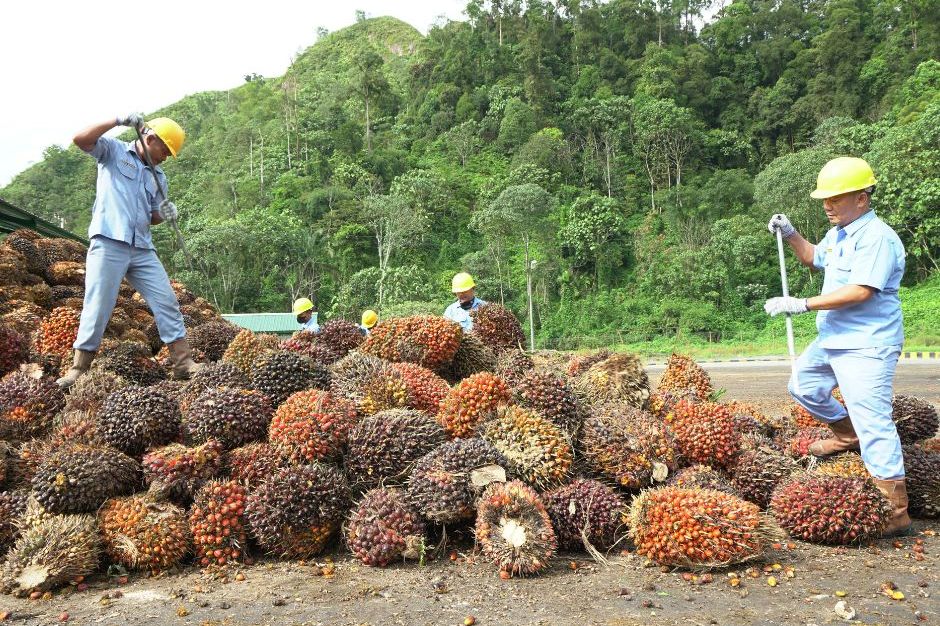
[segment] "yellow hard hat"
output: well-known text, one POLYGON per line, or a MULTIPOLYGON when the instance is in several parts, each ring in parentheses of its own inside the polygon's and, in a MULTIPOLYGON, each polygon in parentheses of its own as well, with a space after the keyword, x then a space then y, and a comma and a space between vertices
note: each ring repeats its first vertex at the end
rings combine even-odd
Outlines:
POLYGON ((475 283, 471 275, 465 272, 460 272, 455 275, 452 280, 452 292, 456 294, 467 291, 475 287, 475 283))
POLYGON ((307 311, 314 309, 314 305, 312 301, 308 298, 300 298, 294 301, 292 309, 293 315, 297 316, 307 311))
POLYGON ((362 326, 368 329, 371 329, 377 323, 378 319, 378 314, 373 310, 367 310, 363 312, 361 320, 362 326))
POLYGON ((852 157, 838 157, 826 163, 818 174, 817 183, 817 188, 810 194, 812 198, 823 199, 854 191, 859 191, 875 185, 876 181, 873 171, 868 163, 863 159, 852 157))
POLYGON ((185 142, 185 133, 181 126, 171 119, 164 117, 160 117, 147 122, 147 126, 162 140, 172 154, 175 158, 185 142))

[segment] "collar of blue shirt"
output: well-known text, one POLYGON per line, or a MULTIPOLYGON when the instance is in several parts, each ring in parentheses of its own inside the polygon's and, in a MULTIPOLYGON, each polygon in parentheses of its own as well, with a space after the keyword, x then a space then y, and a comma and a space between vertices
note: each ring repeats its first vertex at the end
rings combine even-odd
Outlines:
MULTIPOLYGON (((142 166, 147 167, 146 163, 139 155, 136 150, 136 141, 126 142, 126 148, 127 152, 131 153, 142 165, 142 166)), ((153 168, 157 173, 164 174, 161 166, 158 165, 153 168)))
POLYGON ((874 210, 870 209, 869 211, 854 220, 840 229, 840 232, 843 231, 849 236, 854 236, 861 228, 872 220, 875 216, 874 210))

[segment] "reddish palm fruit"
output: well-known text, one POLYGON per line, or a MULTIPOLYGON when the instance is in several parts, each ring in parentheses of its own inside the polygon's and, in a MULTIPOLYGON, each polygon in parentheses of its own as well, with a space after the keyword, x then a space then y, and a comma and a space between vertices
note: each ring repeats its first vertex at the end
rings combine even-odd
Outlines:
POLYGON ((740 434, 737 430, 733 416, 724 406, 711 402, 705 402, 694 404, 685 399, 676 404, 672 412, 667 415, 665 420, 672 428, 675 435, 678 447, 683 456, 693 462, 727 468, 733 465, 740 446, 740 434))
POLYGON ((278 453, 300 463, 322 460, 338 456, 346 442, 348 434, 357 421, 357 411, 352 402, 325 391, 310 390, 294 393, 276 411, 269 426, 269 441, 278 453))
POLYGON ((522 406, 532 410, 553 423, 570 436, 574 436, 580 428, 582 414, 575 395, 565 378, 553 373, 530 372, 512 389, 513 399, 522 406))
POLYGON ((105 550, 113 561, 130 569, 148 570, 158 572, 172 567, 182 560, 188 550, 190 539, 186 515, 182 509, 170 503, 157 501, 144 494, 107 500, 97 514, 105 550))
POLYGON ((47 318, 42 321, 35 336, 34 349, 38 354, 47 355, 54 355, 66 359, 72 355, 72 346, 77 338, 80 314, 70 308, 60 307, 53 310, 47 318))
POLYGON ((419 365, 408 363, 396 363, 391 366, 401 375, 407 389, 408 407, 425 412, 436 416, 443 401, 451 389, 445 380, 432 371, 419 365))
POLYGON ((510 393, 507 385, 502 379, 488 372, 481 372, 467 378, 451 389, 441 405, 438 418, 450 437, 470 437, 475 433, 482 422, 494 415, 498 407, 510 401, 510 393))
POLYGON ((609 548, 617 542, 619 530, 623 527, 622 518, 628 507, 626 501, 613 489, 596 480, 578 478, 568 484, 543 494, 542 498, 549 515, 558 540, 559 547, 568 550, 580 550, 590 546, 602 550, 609 548))
POLYGON ((520 481, 512 481, 507 483, 495 482, 488 486, 481 497, 477 509, 475 532, 476 539, 485 557, 511 576, 524 576, 538 574, 545 570, 556 552, 557 542, 550 518, 543 503, 533 489, 520 481))
POLYGON ((215 481, 204 484, 197 493, 189 514, 189 521, 197 563, 204 568, 213 565, 223 566, 231 562, 245 562, 248 543, 245 510, 248 494, 247 488, 234 481, 215 481))
POLYGON ((418 559, 423 556, 427 540, 425 526, 418 512, 409 502, 405 493, 395 488, 377 488, 366 492, 351 514, 346 527, 346 543, 355 556, 365 565, 383 567, 396 560, 418 559))
POLYGON ((224 450, 220 442, 210 439, 205 443, 196 447, 189 447, 176 443, 153 450, 144 455, 142 462, 146 482, 170 498, 186 503, 191 501, 196 491, 206 482, 217 476, 222 468, 222 457, 224 450))
POLYGON ((657 391, 662 392, 671 392, 681 395, 690 389, 694 394, 697 400, 702 401, 709 400, 714 390, 708 373, 688 356, 673 353, 668 359, 665 370, 660 380, 657 391))
POLYGON ((285 457, 281 456, 273 446, 266 442, 255 442, 229 451, 224 460, 231 479, 251 489, 260 484, 264 479, 273 474, 278 470, 289 465, 290 461, 285 457))
POLYGON ((359 349, 363 352, 391 361, 405 361, 419 364, 432 369, 436 369, 451 361, 459 345, 462 334, 460 325, 444 318, 431 316, 413 316, 404 318, 395 318, 381 321, 375 326, 359 349))

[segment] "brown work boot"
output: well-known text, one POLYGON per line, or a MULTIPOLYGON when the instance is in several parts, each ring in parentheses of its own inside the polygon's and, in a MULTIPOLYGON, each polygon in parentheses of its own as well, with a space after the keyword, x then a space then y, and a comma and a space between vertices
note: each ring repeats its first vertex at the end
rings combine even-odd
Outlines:
POLYGON ((56 383, 60 388, 64 390, 69 388, 76 382, 78 378, 87 373, 95 356, 96 352, 91 352, 79 350, 74 350, 73 359, 73 364, 64 376, 58 379, 56 383))
POLYGON ((835 436, 834 438, 822 440, 812 443, 808 448, 809 453, 818 457, 823 457, 850 450, 859 450, 859 440, 848 416, 838 421, 828 424, 829 427, 835 436))
POLYGON ((888 524, 884 530, 882 536, 889 537, 909 534, 912 522, 908 514, 908 498, 906 488, 906 482, 904 478, 899 479, 885 480, 873 478, 874 483, 888 499, 892 507, 892 512, 888 524))
POLYGON ((167 345, 170 355, 170 367, 172 377, 176 379, 187 379, 200 370, 203 369, 204 365, 193 361, 191 348, 188 343, 187 339, 183 338, 167 345))

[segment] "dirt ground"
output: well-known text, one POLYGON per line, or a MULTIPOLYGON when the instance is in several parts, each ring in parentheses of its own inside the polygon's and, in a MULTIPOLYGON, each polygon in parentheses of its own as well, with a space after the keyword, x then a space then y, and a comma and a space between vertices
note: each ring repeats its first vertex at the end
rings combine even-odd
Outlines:
MULTIPOLYGON (((90 579, 88 589, 58 591, 52 599, 31 601, 0 596, 0 611, 10 611, 10 624, 54 624, 65 611, 71 623, 112 625, 189 624, 208 626, 289 625, 462 625, 471 615, 480 626, 519 624, 592 624, 614 626, 707 625, 711 624, 818 625, 846 622, 834 610, 840 600, 855 614, 854 623, 889 625, 935 623, 940 619, 940 569, 936 566, 940 548, 940 523, 917 521, 915 536, 850 548, 830 548, 795 542, 793 549, 784 549, 762 564, 713 572, 713 579, 684 580, 682 572, 663 571, 630 554, 613 553, 604 566, 580 555, 561 555, 548 574, 530 579, 501 580, 493 567, 478 561, 468 540, 454 562, 446 557, 421 567, 414 564, 378 569, 364 567, 340 551, 316 564, 264 562, 243 569, 244 581, 214 579, 194 568, 156 578, 133 574, 125 585, 101 575, 90 579), (893 583, 904 599, 892 599, 881 590, 884 583, 893 583), (737 588, 728 581, 732 572, 741 575, 737 588)), ((784 412, 787 363, 741 363, 737 364, 706 364, 716 387, 727 389, 726 397, 756 402, 771 414, 784 412)), ((917 395, 940 405, 940 362, 905 361, 899 365, 895 392, 917 395)), ((663 368, 652 366, 649 372, 654 385, 663 368)))

